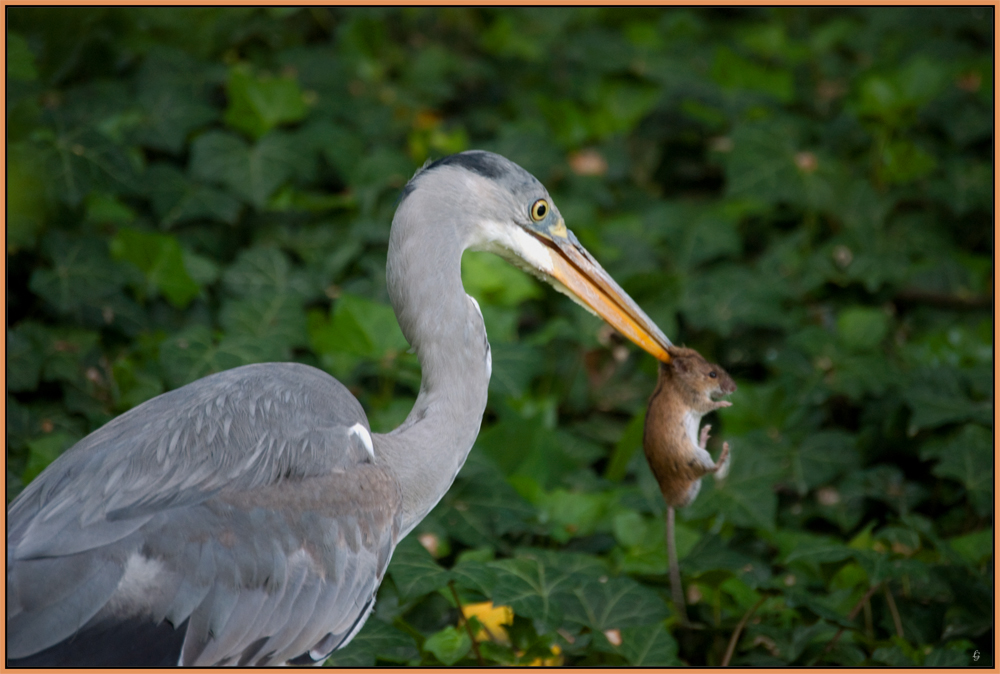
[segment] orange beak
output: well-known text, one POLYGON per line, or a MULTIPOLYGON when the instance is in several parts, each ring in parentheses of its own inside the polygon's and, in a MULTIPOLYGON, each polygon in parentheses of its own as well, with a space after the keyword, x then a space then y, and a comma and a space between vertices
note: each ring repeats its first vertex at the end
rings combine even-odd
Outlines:
POLYGON ((561 221, 551 232, 556 235, 550 238, 534 231, 530 232, 549 249, 553 268, 547 273, 556 288, 586 306, 606 321, 621 334, 660 361, 671 362, 667 348, 672 343, 625 291, 621 288, 565 227, 561 221))

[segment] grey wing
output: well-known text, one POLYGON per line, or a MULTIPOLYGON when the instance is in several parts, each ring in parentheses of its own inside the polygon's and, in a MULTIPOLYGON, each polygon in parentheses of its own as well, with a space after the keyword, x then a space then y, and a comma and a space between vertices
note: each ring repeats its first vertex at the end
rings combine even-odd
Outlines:
POLYGON ((216 374, 150 400, 120 416, 77 443, 33 481, 8 508, 8 553, 18 559, 71 554, 119 540, 146 524, 159 511, 197 503, 223 489, 252 489, 278 480, 322 475, 365 459, 365 452, 351 428, 360 422, 367 433, 368 424, 359 403, 339 382, 317 369, 297 364, 265 364, 245 366, 216 374))
POLYGON ((319 647, 337 648, 366 616, 399 532, 399 491, 390 474, 374 460, 360 407, 333 378, 306 366, 266 365, 228 371, 150 401, 85 438, 50 467, 11 505, 8 515, 8 658, 22 658, 53 649, 75 634, 115 634, 114 625, 151 625, 134 639, 163 639, 160 627, 169 623, 171 639, 182 639, 180 661, 186 664, 275 664, 319 647))

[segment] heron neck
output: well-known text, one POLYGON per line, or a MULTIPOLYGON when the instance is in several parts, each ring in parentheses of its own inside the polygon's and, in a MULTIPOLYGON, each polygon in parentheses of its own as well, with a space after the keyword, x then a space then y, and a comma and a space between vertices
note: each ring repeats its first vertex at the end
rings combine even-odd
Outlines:
POLYGON ((405 535, 432 509, 448 490, 466 459, 478 434, 486 404, 491 365, 488 342, 481 314, 474 300, 466 294, 461 282, 461 257, 464 246, 458 237, 444 237, 428 247, 428 241, 398 236, 395 222, 388 268, 389 292, 402 330, 418 356, 422 370, 420 391, 413 408, 404 423, 391 433, 373 435, 375 451, 394 470, 402 490, 403 518, 400 535, 405 535))

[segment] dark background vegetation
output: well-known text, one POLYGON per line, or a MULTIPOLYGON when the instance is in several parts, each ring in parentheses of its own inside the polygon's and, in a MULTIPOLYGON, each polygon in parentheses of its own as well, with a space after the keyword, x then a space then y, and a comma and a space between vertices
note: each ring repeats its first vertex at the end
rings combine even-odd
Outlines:
POLYGON ((447 497, 397 551, 369 625, 330 664, 720 664, 739 619, 755 607, 737 641, 732 664, 961 665, 993 663, 992 8, 842 9, 512 9, 17 8, 8 10, 7 499, 73 442, 143 400, 218 370, 249 362, 294 360, 322 367, 359 396, 376 431, 403 420, 418 390, 419 368, 396 326, 384 286, 386 243, 398 190, 423 161, 467 148, 493 149, 522 164, 547 185, 575 234, 672 338, 721 363, 739 382, 733 407, 715 416, 712 451, 726 438, 733 447, 732 473, 678 514, 681 563, 696 629, 681 628, 669 604, 661 498, 639 448, 645 403, 654 385, 656 363, 567 300, 489 255, 466 254, 464 282, 483 307, 495 358, 490 402, 480 439, 447 497), (473 620, 463 626, 455 602, 511 607, 473 620), (492 625, 492 639, 470 644, 480 624, 492 625))

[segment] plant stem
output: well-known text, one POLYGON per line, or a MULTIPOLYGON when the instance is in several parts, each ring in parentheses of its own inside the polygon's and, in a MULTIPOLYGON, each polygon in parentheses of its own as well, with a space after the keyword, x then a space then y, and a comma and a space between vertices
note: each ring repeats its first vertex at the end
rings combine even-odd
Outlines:
POLYGON ((763 595, 757 602, 746 611, 737 625, 728 643, 727 648, 721 663, 723 667, 728 666, 731 659, 734 653, 736 645, 743 629, 753 614, 763 603, 767 597, 763 595))
POLYGON ((686 610, 686 605, 679 570, 675 540, 675 509, 668 505, 666 516, 666 539, 668 554, 671 591, 675 610, 677 613, 682 625, 688 626, 689 622, 686 610))
MULTIPOLYGON (((854 620, 858 613, 871 597, 882 585, 881 583, 870 587, 866 593, 855 605, 849 613, 847 617, 848 622, 854 620)), ((834 647, 844 631, 845 627, 840 628, 824 649, 808 666, 811 666, 834 647)))
POLYGON ((897 634, 901 639, 905 639, 900 616, 897 607, 890 589, 887 582, 884 586, 885 594, 889 609, 892 616, 894 625, 897 634))
POLYGON ((456 605, 459 610, 460 617, 470 638, 473 650, 476 656, 479 666, 485 666, 478 644, 472 631, 471 626, 463 611, 461 602, 453 581, 449 581, 448 585, 454 598, 456 605))

